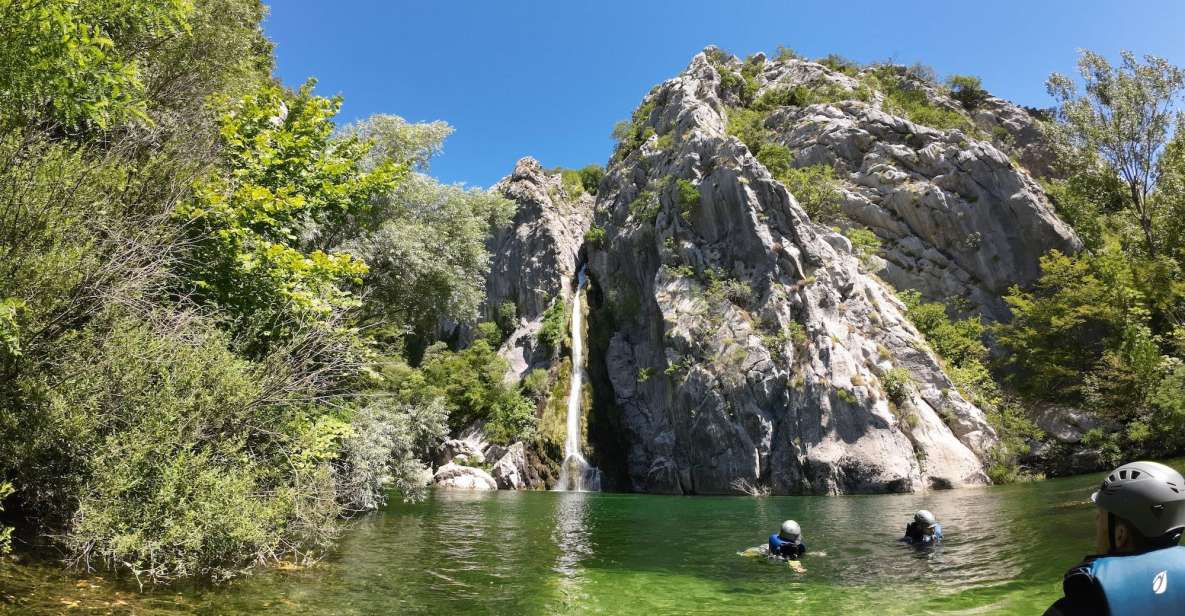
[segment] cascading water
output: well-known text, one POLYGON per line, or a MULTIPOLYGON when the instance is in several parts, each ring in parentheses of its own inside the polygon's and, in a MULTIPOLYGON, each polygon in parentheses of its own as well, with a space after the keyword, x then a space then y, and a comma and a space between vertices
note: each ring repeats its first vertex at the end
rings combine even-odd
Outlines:
POLYGON ((600 471, 586 462, 581 452, 581 434, 580 423, 581 415, 582 389, 584 377, 583 350, 583 339, 581 293, 586 280, 585 268, 581 267, 577 275, 577 282, 572 302, 571 320, 571 382, 567 410, 566 434, 564 452, 565 457, 555 489, 561 491, 600 491, 600 471))

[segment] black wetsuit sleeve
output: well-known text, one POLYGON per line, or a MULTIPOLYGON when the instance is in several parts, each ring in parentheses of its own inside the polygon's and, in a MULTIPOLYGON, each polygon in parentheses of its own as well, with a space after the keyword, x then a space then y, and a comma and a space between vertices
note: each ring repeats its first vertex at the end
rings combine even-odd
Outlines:
POLYGON ((1064 597, 1058 600, 1045 612, 1045 616, 1109 616, 1105 596, 1101 588, 1091 574, 1088 565, 1082 565, 1070 570, 1065 576, 1063 582, 1064 597))

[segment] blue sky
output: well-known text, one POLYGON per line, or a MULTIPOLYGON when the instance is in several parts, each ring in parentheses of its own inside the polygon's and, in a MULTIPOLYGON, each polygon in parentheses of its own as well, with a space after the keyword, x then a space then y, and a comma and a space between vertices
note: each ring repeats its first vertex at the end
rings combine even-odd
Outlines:
POLYGON ((547 166, 577 167, 592 162, 604 164, 613 147, 609 134, 615 121, 626 118, 651 86, 678 73, 697 51, 714 43, 739 56, 784 45, 813 58, 835 52, 859 61, 925 62, 942 74, 977 74, 992 93, 1027 105, 1050 106, 1043 84, 1050 71, 1072 72, 1079 48, 1089 48, 1115 59, 1120 49, 1163 56, 1178 65, 1185 65, 1185 1, 1126 2, 1094 0, 961 2, 957 0, 909 2, 834 0, 828 2, 599 0, 595 2, 322 0, 272 1, 264 29, 276 45, 279 78, 293 87, 312 75, 319 80, 318 93, 345 95, 341 121, 350 121, 376 113, 393 113, 414 121, 445 120, 457 129, 431 168, 440 180, 487 187, 509 172, 517 158, 531 154, 547 166))

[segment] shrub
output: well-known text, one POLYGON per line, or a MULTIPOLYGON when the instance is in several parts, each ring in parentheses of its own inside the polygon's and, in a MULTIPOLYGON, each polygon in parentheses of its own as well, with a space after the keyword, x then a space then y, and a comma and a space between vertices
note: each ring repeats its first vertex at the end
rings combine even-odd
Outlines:
POLYGON ((693 182, 680 178, 675 181, 675 187, 676 199, 678 203, 681 217, 685 220, 689 220, 693 208, 699 204, 701 197, 699 190, 693 182))
POLYGON ((600 182, 604 178, 605 174, 604 168, 596 164, 591 164, 579 169, 580 181, 584 191, 592 195, 597 195, 600 182))
POLYGON ((816 62, 834 71, 842 73, 851 76, 857 75, 862 68, 860 64, 854 61, 837 54, 832 53, 816 62))
POLYGON ((503 340, 512 333, 517 328, 518 322, 518 315, 517 306, 514 301, 508 300, 501 303, 498 307, 495 316, 494 314, 495 321, 502 334, 501 339, 503 340))
POLYGON ((952 75, 946 82, 951 91, 951 96, 961 104, 966 110, 975 110, 988 99, 988 92, 982 88, 981 80, 977 77, 964 75, 952 75))
MULTIPOLYGON (((201 318, 113 314, 103 315, 75 337, 57 370, 26 385, 45 391, 45 400, 16 417, 0 417, 24 441, 20 454, 29 464, 8 468, 20 485, 30 486, 25 500, 44 516, 63 515, 69 519, 68 531, 60 540, 75 562, 102 563, 132 572, 147 581, 164 581, 186 576, 231 577, 252 564, 289 556, 311 555, 328 547, 340 513, 332 464, 351 428, 342 404, 309 404, 304 401, 320 397, 294 370, 293 356, 276 356, 259 365, 237 357, 227 349, 227 339, 201 318)), ((11 449, 1 447, 0 462, 11 463, 11 449)), ((311 353, 325 352, 310 340, 311 353)))
POLYGON ((786 187, 806 212, 813 222, 820 224, 830 224, 840 219, 842 194, 832 168, 822 164, 812 166, 790 169, 778 178, 786 187))
MULTIPOLYGON (((8 553, 11 549, 11 540, 12 528, 0 525, 0 557, 8 553)), ((11 483, 7 482, 0 482, 0 513, 4 512, 3 501, 13 493, 14 489, 11 483)))
POLYGON ((924 91, 918 88, 911 88, 903 87, 899 81, 894 81, 892 86, 888 88, 887 110, 896 115, 902 115, 917 124, 939 129, 959 129, 969 133, 975 130, 972 124, 964 115, 956 111, 940 107, 930 102, 924 91))
POLYGON ((560 173, 562 185, 566 194, 571 200, 579 197, 585 193, 584 185, 580 171, 569 169, 557 168, 551 173, 560 173))
POLYGON ((775 178, 789 173, 792 167, 792 157, 791 153, 787 147, 774 142, 767 142, 762 144, 756 154, 757 159, 775 178))
POLYGON ((908 400, 909 392, 912 382, 912 378, 908 370, 898 367, 890 370, 885 373, 881 379, 883 388, 889 400, 899 406, 903 404, 908 400))
POLYGON ((767 115, 763 112, 751 109, 734 107, 729 109, 728 114, 727 133, 738 138, 753 152, 759 151, 762 144, 769 141, 769 131, 763 126, 767 115))
POLYGON ((803 57, 791 48, 783 45, 779 45, 776 50, 775 59, 779 61, 794 59, 800 59, 803 57))
POLYGON ((619 142, 614 154, 615 159, 621 159, 627 156, 656 133, 652 127, 648 125, 649 118, 656 106, 656 101, 652 98, 643 102, 633 113, 630 120, 618 122, 614 127, 612 137, 619 142))
POLYGON ((661 204, 656 194, 649 190, 644 190, 628 205, 628 209, 631 215, 640 222, 654 223, 661 208, 661 204))
POLYGON ((522 385, 523 390, 526 395, 537 402, 542 401, 547 395, 550 385, 550 376, 547 370, 540 368, 536 368, 529 371, 523 380, 522 385))
POLYGON ((877 264, 876 256, 881 247, 881 241, 875 233, 867 229, 853 226, 843 230, 843 234, 851 241, 854 250, 865 268, 871 270, 875 268, 877 264))
POLYGON ((570 343, 569 339, 568 324, 570 314, 567 304, 561 296, 556 298, 545 311, 537 337, 539 343, 553 355, 558 354, 560 350, 570 343))
POLYGON ((606 233, 604 228, 594 225, 585 232, 584 239, 587 244, 597 247, 602 247, 606 233))

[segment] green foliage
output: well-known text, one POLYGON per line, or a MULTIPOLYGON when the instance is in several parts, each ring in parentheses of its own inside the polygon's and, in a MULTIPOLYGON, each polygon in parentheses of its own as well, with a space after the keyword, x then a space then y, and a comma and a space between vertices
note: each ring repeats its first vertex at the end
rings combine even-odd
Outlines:
POLYGON ((637 380, 639 383, 643 383, 647 381, 654 373, 654 369, 651 367, 639 367, 637 374, 637 380))
POLYGON ((656 134, 654 128, 649 125, 650 116, 656 107, 656 99, 650 98, 642 103, 634 112, 628 122, 622 121, 615 125, 612 134, 613 138, 619 142, 614 153, 614 159, 622 159, 638 148, 652 136, 656 134))
POLYGON ((782 182, 806 212, 813 222, 820 224, 829 224, 839 221, 841 214, 842 193, 831 166, 821 164, 812 166, 790 169, 776 178, 782 182))
POLYGON ((1106 349, 1115 345, 1122 335, 1129 317, 1143 299, 1133 285, 1130 271, 1117 247, 1113 243, 1108 251, 1096 257, 1085 255, 1073 257, 1054 251, 1041 258, 1042 275, 1031 292, 1014 287, 1005 298, 1013 314, 1013 321, 995 328, 996 336, 1002 346, 1010 351, 1009 364, 1019 373, 1018 384, 1025 393, 1035 396, 1052 395, 1060 399, 1082 400, 1083 378, 1101 358, 1106 349))
POLYGON ((84 128, 105 129, 130 118, 148 119, 141 65, 136 58, 135 47, 160 42, 188 31, 192 4, 189 0, 99 0, 88 2, 69 0, 0 0, 0 78, 0 116, 8 126, 44 122, 69 129, 84 128))
POLYGON ((409 403, 419 404, 436 399, 442 400, 446 409, 450 428, 455 431, 465 427, 477 420, 487 420, 486 432, 494 442, 505 443, 532 438, 535 426, 534 406, 517 388, 506 383, 505 378, 509 365, 486 340, 479 339, 467 348, 459 351, 449 351, 443 342, 434 343, 426 350, 419 369, 406 376, 398 385, 403 399, 409 403))
POLYGON ((544 312, 542 323, 537 334, 538 342, 553 355, 558 354, 562 349, 570 344, 569 329, 570 310, 562 297, 557 297, 544 312))
POLYGON ((837 54, 832 53, 816 62, 834 71, 842 73, 851 76, 856 76, 862 68, 859 63, 837 54))
POLYGON ((60 515, 69 520, 63 545, 78 558, 125 568, 154 581, 201 574, 224 578, 255 562, 296 555, 295 547, 314 551, 326 548, 341 509, 336 501, 331 463, 351 428, 331 405, 304 404, 317 393, 281 363, 251 363, 230 353, 224 336, 198 317, 157 315, 147 320, 114 313, 97 320, 75 336, 56 370, 21 378, 26 391, 39 391, 45 398, 16 415, 5 409, 0 420, 18 440, 0 444, 0 463, 17 485, 29 486, 25 501, 50 519, 60 515))
POLYGON ((768 141, 770 133, 763 125, 768 114, 756 110, 745 108, 730 108, 728 114, 727 133, 738 138, 752 151, 759 151, 762 144, 768 141))
POLYGON ((978 77, 963 75, 952 75, 947 79, 947 84, 951 91, 951 97, 958 101, 964 108, 970 111, 975 110, 986 101, 989 95, 982 87, 981 81, 978 77))
POLYGON ((494 316, 495 322, 500 331, 502 340, 508 336, 516 329, 518 322, 518 315, 517 306, 514 301, 508 300, 500 303, 494 316))
POLYGON ((868 229, 860 227, 851 226, 842 230, 843 235, 851 241, 854 250, 865 268, 874 272, 878 266, 877 255, 882 245, 880 239, 875 233, 868 229))
POLYGON ((604 228, 594 225, 585 232, 584 239, 587 244, 597 247, 603 247, 603 244, 606 232, 604 228))
POLYGON ((1060 103, 1057 113, 1057 122, 1051 126, 1053 135, 1063 148, 1081 157, 1083 152, 1102 161, 1108 169, 1119 177, 1127 188, 1123 193, 1129 210, 1140 226, 1146 251, 1151 255, 1157 254, 1154 224, 1163 201, 1149 197, 1156 186, 1159 157, 1169 139, 1174 122, 1185 122, 1185 115, 1173 109, 1185 90, 1185 70, 1171 65, 1162 58, 1147 55, 1142 63, 1129 51, 1122 52, 1122 65, 1114 67, 1099 54, 1083 50, 1078 65, 1080 75, 1085 84, 1085 93, 1080 95, 1074 82, 1066 76, 1053 73, 1047 83, 1048 92, 1060 103))
POLYGON ((987 351, 983 343, 984 327, 978 317, 971 317, 953 322, 947 315, 946 307, 940 303, 925 303, 917 291, 908 290, 900 293, 900 297, 907 307, 907 316, 923 335, 939 356, 954 366, 964 366, 974 362, 981 363, 987 359, 987 351))
POLYGON ((801 59, 803 57, 791 48, 780 44, 776 49, 775 60, 782 61, 792 59, 801 59))
POLYGON ((968 118, 959 112, 938 106, 930 102, 924 91, 918 88, 909 88, 900 86, 889 89, 886 103, 889 111, 894 114, 904 116, 914 123, 938 129, 958 129, 968 132, 973 131, 973 126, 968 118))
POLYGON ((311 80, 295 95, 290 95, 271 84, 227 107, 221 117, 222 155, 221 168, 195 185, 195 199, 178 207, 175 216, 189 231, 196 250, 185 274, 194 296, 225 311, 235 329, 260 331, 263 340, 283 340, 301 323, 327 321, 335 311, 359 305, 348 285, 360 285, 367 265, 348 253, 311 249, 302 241, 301 232, 311 225, 332 225, 365 209, 375 197, 393 188, 402 170, 387 162, 368 172, 360 166, 371 146, 353 137, 332 140, 333 121, 342 101, 313 96, 311 80))
POLYGON ((552 171, 560 174, 563 187, 569 198, 577 198, 586 193, 585 192, 583 180, 581 172, 577 170, 567 169, 558 169, 552 171))
POLYGON ((581 184, 585 192, 592 195, 597 195, 599 185, 605 174, 604 168, 596 164, 589 164, 579 170, 581 184))
POLYGON ((638 195, 627 207, 632 217, 639 221, 652 224, 654 223, 661 208, 661 204, 657 196, 653 191, 647 190, 643 190, 638 195))
MULTIPOLYGON (((8 553, 11 549, 11 540, 12 528, 0 525, 0 556, 8 553)), ((8 482, 0 482, 0 513, 4 512, 3 501, 15 491, 12 484, 8 482)))
POLYGON ((842 388, 836 388, 835 392, 838 399, 848 404, 857 404, 858 400, 855 394, 850 390, 842 388))
POLYGON ((689 219, 693 208, 699 205, 701 197, 699 190, 693 182, 682 178, 677 178, 674 183, 676 200, 680 211, 680 215, 685 221, 689 219))
POLYGON ((789 173, 792 168, 792 156, 788 148, 780 144, 773 142, 767 142, 762 144, 756 154, 757 159, 773 176, 778 177, 789 173))
POLYGON ((908 400, 910 389, 912 386, 912 378, 908 370, 898 367, 887 371, 881 378, 882 385, 887 396, 890 401, 899 406, 903 404, 908 400))
POLYGON ((529 371, 523 380, 522 387, 525 394, 531 399, 537 402, 544 400, 548 393, 550 385, 550 375, 546 369, 536 368, 529 371))

